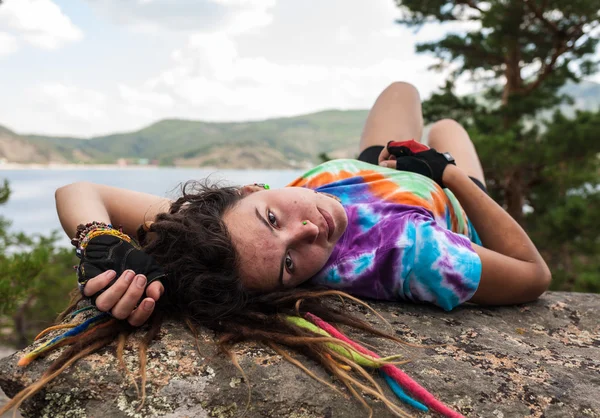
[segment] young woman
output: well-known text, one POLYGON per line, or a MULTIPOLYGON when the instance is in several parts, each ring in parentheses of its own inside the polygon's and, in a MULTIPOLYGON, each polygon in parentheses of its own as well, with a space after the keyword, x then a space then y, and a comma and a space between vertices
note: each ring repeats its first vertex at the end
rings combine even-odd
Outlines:
MULTIPOLYGON (((156 196, 88 183, 74 183, 56 191, 57 208, 64 231, 76 242, 83 260, 79 270, 82 296, 89 297, 108 322, 97 333, 87 332, 75 350, 65 352, 52 367, 54 371, 89 352, 80 348, 98 349, 113 340, 115 336, 154 318, 144 350, 157 332, 161 315, 173 312, 223 333, 224 344, 251 338, 276 347, 280 344, 301 348, 349 387, 358 382, 337 367, 342 360, 322 336, 288 321, 290 316, 310 312, 328 321, 384 335, 323 302, 323 298, 340 292, 312 289, 316 285, 368 298, 430 302, 449 310, 464 302, 487 304, 520 303, 536 299, 550 285, 550 271, 527 235, 517 223, 485 193, 483 172, 474 147, 464 129, 454 121, 444 120, 432 125, 428 141, 433 150, 391 155, 388 142, 422 138, 421 102, 415 88, 405 83, 393 83, 379 97, 369 114, 359 146, 359 160, 335 160, 316 167, 284 189, 272 190, 260 183, 239 188, 187 183, 182 197, 173 202, 156 196), (120 262, 119 250, 125 259, 134 250, 128 238, 137 234, 142 245, 144 257, 151 256, 152 261, 120 262), (95 261, 92 247, 108 234, 111 240, 95 261), (122 225, 121 233, 104 224, 122 225)), ((360 375, 362 369, 351 359, 347 364, 360 375)), ((20 401, 36 392, 28 391, 20 401)), ((371 394, 385 400, 385 394, 371 394)))
MULTIPOLYGON (((395 171, 397 162, 385 147, 388 142, 422 138, 422 121, 420 99, 417 90, 408 83, 394 83, 382 92, 369 114, 359 146, 361 164, 355 161, 335 162, 316 168, 290 185, 299 187, 267 190, 260 185, 243 186, 221 218, 235 250, 239 277, 244 288, 250 291, 265 292, 297 286, 308 280, 364 297, 434 302, 447 310, 466 301, 484 304, 511 304, 534 300, 548 288, 551 276, 546 264, 524 230, 485 193, 485 179, 476 151, 466 131, 453 120, 441 120, 432 126, 428 139, 429 147, 452 155, 457 165, 448 164, 441 173, 444 190, 431 179, 408 172, 395 171), (367 248, 358 249, 350 241, 365 241, 366 235, 372 238, 367 248), (378 207, 379 214, 361 214, 369 208, 378 207), (361 265, 361 273, 352 272, 351 264, 361 265), (361 228, 361 223, 376 222, 371 228, 361 228), (359 186, 353 186, 347 177, 354 177, 359 186), (346 274, 338 278, 341 268, 346 274)), ((99 185, 76 183, 57 190, 56 197, 58 213, 65 232, 72 237, 78 225, 92 220, 121 225, 126 233, 134 234, 139 225, 167 211, 172 202, 155 196, 99 185)), ((150 316, 165 287, 159 282, 152 283, 146 291, 147 297, 138 305, 146 285, 145 277, 129 270, 97 298, 97 308, 139 326, 150 316)), ((90 296, 105 288, 114 278, 114 271, 109 271, 89 281, 83 293, 90 296)))

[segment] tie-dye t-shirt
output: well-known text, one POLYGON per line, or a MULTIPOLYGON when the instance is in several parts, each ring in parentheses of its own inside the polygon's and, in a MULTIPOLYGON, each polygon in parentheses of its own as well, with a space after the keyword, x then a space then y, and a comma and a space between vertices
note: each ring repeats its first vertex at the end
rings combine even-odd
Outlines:
POLYGON ((477 289, 481 274, 481 262, 470 242, 482 244, 476 232, 456 198, 449 189, 443 189, 430 179, 418 174, 390 169, 355 160, 334 160, 317 166, 287 186, 305 187, 332 194, 340 198, 348 217, 348 227, 337 243, 327 263, 312 279, 313 283, 345 291, 358 296, 382 300, 408 300, 416 302, 430 302, 448 310, 470 299, 477 289))

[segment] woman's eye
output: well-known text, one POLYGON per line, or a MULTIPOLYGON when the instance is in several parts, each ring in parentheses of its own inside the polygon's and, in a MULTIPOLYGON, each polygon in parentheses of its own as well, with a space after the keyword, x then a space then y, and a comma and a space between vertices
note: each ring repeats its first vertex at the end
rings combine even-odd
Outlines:
POLYGON ((293 273, 295 266, 293 261, 290 255, 288 253, 285 258, 285 265, 287 270, 291 273, 293 273))
POLYGON ((274 214, 270 211, 268 211, 267 215, 269 223, 275 227, 279 227, 278 226, 277 220, 274 214))

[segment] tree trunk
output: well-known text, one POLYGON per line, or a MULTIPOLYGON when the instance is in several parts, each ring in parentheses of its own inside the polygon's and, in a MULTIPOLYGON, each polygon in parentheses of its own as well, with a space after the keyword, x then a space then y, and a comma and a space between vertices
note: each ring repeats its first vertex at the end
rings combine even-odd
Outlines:
POLYGON ((510 96, 522 90, 523 85, 523 81, 521 76, 520 67, 521 54, 520 53, 518 41, 515 41, 508 52, 505 56, 505 73, 506 83, 503 90, 502 101, 503 106, 509 105, 508 104, 510 96))
POLYGON ((523 222, 524 220, 523 211, 524 201, 523 181, 521 177, 520 169, 514 172, 510 177, 505 189, 504 197, 507 211, 521 226, 524 226, 523 222))
POLYGON ((16 341, 17 348, 21 349, 27 346, 29 343, 27 336, 27 329, 25 315, 27 310, 31 305, 35 298, 35 295, 30 295, 19 307, 13 316, 16 341))
MULTIPOLYGON (((521 226, 523 226, 524 180, 522 173, 523 167, 514 167, 504 187, 504 202, 508 212, 521 226)), ((506 83, 503 90, 502 101, 502 106, 507 106, 511 96, 522 90, 523 82, 520 70, 520 51, 518 42, 515 41, 508 52, 505 57, 505 71, 506 83)), ((516 121, 513 115, 505 115, 503 121, 504 128, 508 131, 516 121)), ((515 138, 517 145, 519 149, 521 138, 515 138)))

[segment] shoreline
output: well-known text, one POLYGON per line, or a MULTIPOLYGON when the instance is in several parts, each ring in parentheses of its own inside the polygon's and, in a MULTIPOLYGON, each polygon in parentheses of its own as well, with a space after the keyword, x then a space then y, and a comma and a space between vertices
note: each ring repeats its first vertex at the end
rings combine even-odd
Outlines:
POLYGON ((41 164, 43 163, 0 163, 0 171, 35 170, 137 170, 144 169, 149 170, 172 169, 202 170, 209 171, 244 170, 259 170, 290 171, 304 171, 309 168, 298 167, 296 168, 239 168, 227 167, 205 166, 200 167, 182 166, 132 165, 104 164, 79 164, 57 163, 41 164))
POLYGON ((124 166, 116 164, 79 164, 57 163, 49 163, 45 164, 41 163, 2 163, 0 166, 0 171, 5 170, 68 170, 85 169, 104 170, 127 169, 138 169, 142 168, 147 169, 170 168, 179 168, 174 166, 139 165, 130 165, 124 166))

